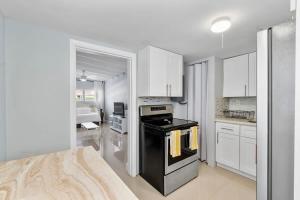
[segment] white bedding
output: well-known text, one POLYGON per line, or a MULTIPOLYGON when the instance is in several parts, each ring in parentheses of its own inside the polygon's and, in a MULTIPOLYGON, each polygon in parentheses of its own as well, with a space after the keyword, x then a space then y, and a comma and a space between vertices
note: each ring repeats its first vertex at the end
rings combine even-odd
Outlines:
POLYGON ((83 109, 84 108, 78 108, 77 110, 77 114, 76 123, 79 124, 86 122, 99 122, 101 121, 99 112, 91 112, 91 109, 88 113, 87 108, 83 109))

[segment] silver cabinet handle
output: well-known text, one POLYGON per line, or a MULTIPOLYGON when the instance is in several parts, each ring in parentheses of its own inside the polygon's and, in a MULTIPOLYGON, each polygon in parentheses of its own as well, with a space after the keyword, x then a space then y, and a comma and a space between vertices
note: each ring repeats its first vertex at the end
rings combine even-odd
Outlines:
POLYGON ((170 96, 172 96, 172 87, 171 86, 173 85, 169 84, 170 90, 170 96))
POLYGON ((247 96, 246 89, 247 91, 247 87, 245 83, 245 96, 247 96))
POLYGON ((219 142, 219 133, 217 131, 217 145, 219 142))

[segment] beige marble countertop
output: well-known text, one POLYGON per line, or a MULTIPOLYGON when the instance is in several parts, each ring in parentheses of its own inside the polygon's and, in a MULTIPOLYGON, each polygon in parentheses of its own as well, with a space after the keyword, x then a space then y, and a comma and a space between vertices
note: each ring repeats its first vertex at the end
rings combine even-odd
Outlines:
POLYGON ((242 125, 252 126, 256 126, 256 123, 250 122, 248 120, 244 119, 230 118, 222 117, 218 117, 214 120, 217 122, 229 123, 233 124, 242 125))
POLYGON ((115 200, 137 200, 137 198, 117 175, 92 147, 88 147, 47 154, 18 160, 10 161, 0 164, 0 200, 49 200, 115 200))

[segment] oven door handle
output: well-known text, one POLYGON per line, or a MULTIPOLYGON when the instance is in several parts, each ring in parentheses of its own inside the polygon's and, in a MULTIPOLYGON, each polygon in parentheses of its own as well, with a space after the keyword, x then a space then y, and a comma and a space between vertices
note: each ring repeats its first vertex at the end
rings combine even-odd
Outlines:
MULTIPOLYGON (((198 156, 199 152, 199 147, 196 152, 192 155, 177 162, 170 165, 169 164, 169 152, 170 144, 169 146, 170 135, 165 137, 165 162, 165 174, 171 173, 172 172, 186 165, 187 164, 192 162, 200 158, 198 156)), ((182 131, 182 135, 186 135, 190 133, 189 129, 186 129, 182 131)))
MULTIPOLYGON (((190 133, 190 129, 183 129, 182 131, 181 129, 181 134, 182 136, 190 133)), ((171 132, 168 132, 167 135, 168 138, 170 138, 171 132)), ((200 127, 199 125, 195 125, 198 127, 198 131, 200 127)))
MULTIPOLYGON (((182 136, 186 135, 190 133, 190 130, 184 130, 186 131, 181 131, 181 136, 182 136)), ((171 132, 169 132, 167 138, 170 139, 171 132)))

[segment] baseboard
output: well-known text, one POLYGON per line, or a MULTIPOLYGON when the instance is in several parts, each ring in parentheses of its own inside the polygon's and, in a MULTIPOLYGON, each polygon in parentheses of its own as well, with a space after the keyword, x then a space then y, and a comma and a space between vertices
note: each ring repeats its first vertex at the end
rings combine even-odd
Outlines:
POLYGON ((240 171, 241 170, 237 170, 222 164, 218 163, 217 162, 217 166, 232 172, 240 175, 250 179, 254 181, 256 181, 256 177, 245 173, 240 171))

